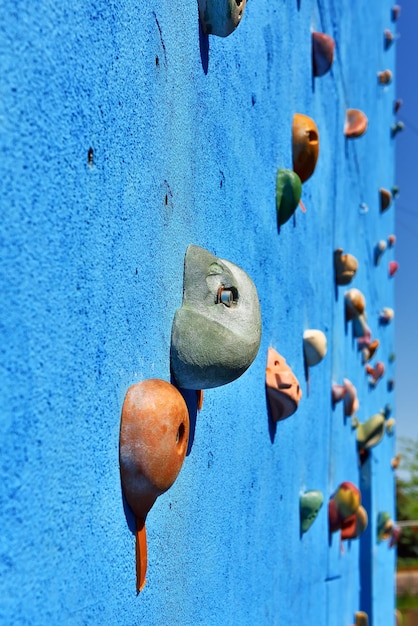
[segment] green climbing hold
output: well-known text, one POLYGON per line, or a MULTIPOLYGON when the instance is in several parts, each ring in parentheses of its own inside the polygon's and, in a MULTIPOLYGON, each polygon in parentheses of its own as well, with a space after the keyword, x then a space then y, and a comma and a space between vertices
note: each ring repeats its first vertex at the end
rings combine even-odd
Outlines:
POLYGON ((382 412, 374 415, 365 422, 358 425, 356 436, 359 450, 364 450, 373 447, 379 443, 383 437, 385 430, 385 416, 382 412))
POLYGON ((312 490, 304 493, 300 496, 300 516, 301 528, 302 534, 308 530, 315 520, 323 503, 323 494, 317 490, 312 490))
POLYGON ((300 201, 302 190, 302 184, 300 178, 294 171, 286 169, 279 169, 277 173, 276 184, 276 206, 278 223, 279 227, 288 221, 295 211, 300 201))

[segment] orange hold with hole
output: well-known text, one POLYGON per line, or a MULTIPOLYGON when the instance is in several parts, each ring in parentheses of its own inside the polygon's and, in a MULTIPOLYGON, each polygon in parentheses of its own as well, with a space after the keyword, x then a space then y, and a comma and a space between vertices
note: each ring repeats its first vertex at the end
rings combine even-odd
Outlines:
POLYGON ((158 497, 170 488, 180 471, 186 454, 189 435, 189 416, 187 406, 180 392, 168 382, 157 379, 150 379, 135 384, 128 389, 123 404, 120 431, 120 445, 119 452, 121 477, 124 495, 136 518, 137 526, 137 591, 144 587, 147 562, 145 526, 146 516, 158 497))
POLYGON ((276 422, 287 418, 295 413, 298 407, 302 394, 298 380, 282 356, 272 348, 269 348, 268 353, 266 372, 266 390, 272 418, 276 422))
POLYGON ((306 182, 312 175, 315 169, 319 153, 319 134, 318 129, 313 119, 303 114, 294 114, 292 129, 292 147, 293 169, 300 179, 302 183, 306 182))

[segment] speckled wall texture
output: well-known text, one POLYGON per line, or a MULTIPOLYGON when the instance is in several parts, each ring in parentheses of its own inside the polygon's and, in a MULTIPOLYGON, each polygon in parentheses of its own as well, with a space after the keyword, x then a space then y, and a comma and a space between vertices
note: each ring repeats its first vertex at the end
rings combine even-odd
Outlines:
POLYGON ((388 357, 394 349, 393 326, 378 326, 379 310, 393 304, 393 280, 387 277, 387 263, 395 254, 388 249, 378 267, 373 264, 374 245, 393 231, 394 208, 380 214, 378 189, 394 185, 394 144, 390 134, 396 85, 378 85, 377 71, 394 67, 396 45, 384 50, 383 29, 395 29, 388 0, 249 0, 240 27, 228 38, 205 37, 199 29, 197 0, 179 2, 79 0, 66 2, 5 0, 0 8, 1 82, 1 233, 0 316, 1 340, 0 623, 9 625, 240 626, 349 626, 360 609, 368 611, 371 626, 393 625, 394 550, 376 542, 377 513, 384 509, 394 515, 393 438, 385 436, 359 474, 355 435, 340 406, 331 406, 331 383, 347 377, 358 387, 361 422, 395 399, 386 387, 395 370, 388 357), (197 415, 191 448, 174 487, 158 499, 147 520, 149 562, 146 589, 136 597, 132 518, 123 505, 118 460, 120 413, 127 387, 138 380, 155 377, 170 380, 170 334, 174 314, 181 304, 184 253, 192 242, 244 268, 257 285, 262 315, 262 339, 259 354, 250 369, 234 383, 206 392, 202 411, 197 415), (275 183, 277 167, 291 167, 291 123, 295 111, 314 117, 320 133, 320 154, 315 175, 302 187, 306 214, 300 210, 278 233, 275 212, 275 183), (304 537, 299 532, 299 492, 319 488, 326 499, 344 479, 361 486, 371 522, 362 539, 345 543, 343 552, 337 535, 329 538, 326 505, 304 537), (343 287, 334 287, 333 251, 337 246, 357 256, 360 266, 353 285, 366 293, 369 326, 380 341, 379 359, 388 365, 384 380, 370 389, 358 349, 344 320, 343 287), (283 353, 302 385, 303 397, 297 412, 274 429, 269 425, 264 382, 268 347, 283 353), (336 57, 329 74, 312 79, 311 29, 329 33, 336 40, 336 57), (303 367, 302 334, 306 328, 320 328, 328 337, 328 354, 311 372, 309 394, 303 367), (370 118, 367 134, 351 143, 342 135, 347 107, 362 108, 370 118))

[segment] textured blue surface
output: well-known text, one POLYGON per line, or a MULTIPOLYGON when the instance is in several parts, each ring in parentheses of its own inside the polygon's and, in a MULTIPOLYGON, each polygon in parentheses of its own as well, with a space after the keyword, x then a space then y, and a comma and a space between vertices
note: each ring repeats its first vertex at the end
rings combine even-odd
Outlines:
POLYGON ((357 255, 361 266, 353 285, 365 291, 370 327, 382 343, 377 356, 386 363, 393 348, 393 327, 379 328, 378 313, 385 306, 393 306, 393 279, 387 277, 388 250, 377 268, 373 265, 373 246, 393 231, 393 208, 381 216, 377 188, 393 186, 394 149, 390 134, 395 86, 378 86, 376 71, 394 67, 394 49, 383 50, 383 29, 391 27, 389 2, 249 0, 240 28, 226 40, 200 35, 196 0, 174 3, 74 0, 68 8, 57 2, 7 2, 0 9, 1 69, 1 277, 1 466, 0 623, 17 625, 90 624, 211 626, 240 624, 345 626, 353 623, 355 610, 369 610, 372 626, 392 625, 394 551, 375 541, 378 511, 394 512, 393 439, 387 438, 374 450, 360 480, 354 434, 340 407, 331 408, 330 383, 348 377, 359 388, 361 422, 394 399, 384 380, 370 390, 351 332, 344 324, 343 286, 334 291, 332 258, 335 246, 357 255), (139 597, 135 595, 134 538, 124 512, 118 466, 119 417, 127 386, 146 377, 169 379, 170 324, 182 298, 183 257, 191 242, 243 267, 255 281, 262 305, 263 335, 259 354, 251 368, 234 384, 208 391, 196 424, 194 441, 176 484, 154 505, 147 522, 149 556, 148 583, 139 597), (275 180, 277 167, 291 167, 291 121, 295 111, 313 116, 320 132, 320 155, 316 172, 302 189, 306 215, 300 211, 277 233, 275 210, 275 180), (343 479, 362 485, 371 525, 361 540, 347 543, 342 554, 337 535, 329 539, 325 505, 305 536, 299 534, 299 492, 320 488, 327 498, 343 479), (282 352, 302 384, 304 396, 297 412, 272 432, 268 422, 264 382, 268 346, 282 352), (330 73, 319 79, 311 79, 310 30, 326 31, 336 39, 336 60, 330 73), (310 394, 304 377, 302 335, 305 328, 319 328, 328 335, 328 355, 310 374, 310 394), (362 108, 370 118, 367 135, 353 142, 345 141, 343 131, 346 107, 362 108), (365 215, 358 210, 361 201, 370 207, 365 215))

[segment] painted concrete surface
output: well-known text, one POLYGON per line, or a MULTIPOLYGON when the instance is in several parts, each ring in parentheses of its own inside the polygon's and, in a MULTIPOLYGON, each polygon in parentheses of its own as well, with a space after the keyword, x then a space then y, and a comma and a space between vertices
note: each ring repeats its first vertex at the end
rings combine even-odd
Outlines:
POLYGON ((347 376, 359 389, 361 422, 395 399, 385 385, 395 366, 374 389, 369 387, 351 331, 344 322, 343 287, 335 291, 332 260, 334 247, 356 254, 361 266, 353 285, 365 292, 370 326, 382 343, 377 356, 387 364, 393 345, 393 326, 379 327, 378 311, 393 304, 393 280, 387 277, 387 262, 395 253, 388 250, 378 268, 373 265, 373 245, 393 232, 393 208, 381 216, 377 188, 393 186, 394 152, 390 131, 395 85, 378 86, 376 71, 394 67, 395 48, 383 49, 383 30, 394 27, 388 0, 367 3, 249 0, 240 28, 227 39, 203 36, 200 30, 196 0, 176 4, 125 0, 118 3, 74 0, 69 7, 59 3, 6 2, 0 9, 2 85, 1 112, 1 364, 1 624, 130 624, 198 626, 270 624, 338 626, 353 624, 355 610, 368 610, 372 626, 392 624, 394 601, 394 551, 376 541, 377 514, 382 509, 394 514, 394 486, 390 463, 395 441, 386 436, 359 473, 354 433, 340 406, 331 407, 330 384, 347 376), (136 597, 133 520, 122 499, 118 459, 119 422, 123 399, 129 384, 152 376, 170 380, 169 350, 172 319, 181 302, 184 253, 192 242, 244 268, 256 283, 262 311, 263 335, 259 354, 250 369, 231 385, 207 391, 202 411, 196 416, 190 450, 176 484, 155 504, 147 520, 149 562, 146 588, 136 597), (320 156, 315 174, 302 188, 306 214, 300 211, 277 233, 275 210, 275 180, 277 167, 291 167, 291 121, 295 111, 313 116, 320 132, 320 156), (371 525, 360 541, 345 542, 342 552, 338 536, 329 537, 325 504, 309 532, 300 537, 298 499, 304 489, 321 489, 327 498, 344 479, 360 485, 371 525), (282 353, 302 384, 303 396, 298 412, 273 428, 269 422, 264 384, 267 351, 270 346, 282 353), (312 80, 310 30, 326 31, 336 39, 336 59, 330 74, 312 80), (328 356, 310 372, 310 391, 303 371, 302 334, 306 328, 320 328, 328 337, 328 356), (370 118, 367 135, 350 143, 342 133, 346 107, 362 108, 370 118))

